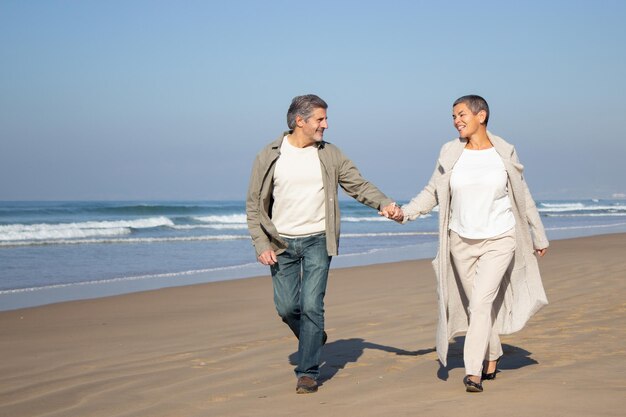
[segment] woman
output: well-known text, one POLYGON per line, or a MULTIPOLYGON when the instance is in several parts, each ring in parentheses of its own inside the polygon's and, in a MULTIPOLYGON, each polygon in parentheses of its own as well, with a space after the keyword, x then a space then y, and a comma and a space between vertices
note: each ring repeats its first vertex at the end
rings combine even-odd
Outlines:
POLYGON ((547 302, 534 252, 543 257, 549 244, 537 210, 523 177, 523 170, 513 146, 486 130, 490 112, 487 103, 481 96, 469 95, 457 99, 453 105, 453 120, 460 137, 443 145, 433 174, 427 186, 405 206, 393 220, 405 222, 427 213, 439 204, 439 252, 433 263, 438 279, 439 317, 437 336, 437 349, 440 360, 445 367, 449 340, 461 332, 466 332, 464 351, 465 375, 464 382, 467 392, 483 392, 482 380, 496 379, 497 364, 503 353, 498 334, 508 334, 520 330, 531 316, 547 302))

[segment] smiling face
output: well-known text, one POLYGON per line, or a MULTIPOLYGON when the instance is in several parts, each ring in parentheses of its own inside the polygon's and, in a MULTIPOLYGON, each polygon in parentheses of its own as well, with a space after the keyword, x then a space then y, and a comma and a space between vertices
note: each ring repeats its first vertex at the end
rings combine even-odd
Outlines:
POLYGON ((462 102, 453 107, 453 122, 461 138, 469 138, 487 128, 484 124, 486 116, 486 113, 483 109, 476 114, 474 114, 465 102, 462 102))
POLYGON ((297 127, 300 128, 304 138, 311 144, 323 141, 324 130, 328 128, 326 108, 316 108, 306 120, 299 116, 297 116, 296 121, 297 127))

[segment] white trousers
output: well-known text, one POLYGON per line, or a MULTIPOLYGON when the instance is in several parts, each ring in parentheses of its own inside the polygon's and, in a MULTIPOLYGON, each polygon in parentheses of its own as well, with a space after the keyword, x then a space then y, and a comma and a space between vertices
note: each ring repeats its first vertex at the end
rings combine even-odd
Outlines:
POLYGON ((515 227, 500 235, 486 239, 469 239, 461 237, 455 231, 450 231, 450 248, 452 260, 459 276, 465 294, 469 302, 469 327, 466 335, 464 347, 464 362, 467 375, 481 375, 484 360, 497 360, 503 353, 498 333, 493 327, 495 319, 495 313, 492 307, 499 290, 502 279, 512 259, 516 246, 515 227))

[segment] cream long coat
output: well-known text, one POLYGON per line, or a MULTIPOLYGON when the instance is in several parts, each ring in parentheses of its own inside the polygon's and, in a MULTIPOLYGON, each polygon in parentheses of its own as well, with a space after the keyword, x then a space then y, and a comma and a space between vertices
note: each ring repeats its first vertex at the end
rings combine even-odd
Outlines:
MULTIPOLYGON (((496 327, 500 334, 509 334, 522 329, 531 316, 548 303, 541 279, 534 249, 547 248, 549 244, 538 212, 523 176, 523 167, 520 163, 513 146, 502 139, 487 132, 490 140, 503 162, 508 176, 508 191, 516 224, 516 248, 514 257, 503 279, 500 290, 494 303, 494 308, 497 312, 496 327)), ((438 312, 438 325, 436 339, 436 347, 440 362, 446 367, 449 340, 468 329, 467 300, 461 288, 451 261, 449 249, 450 189, 449 183, 452 169, 463 151, 467 140, 459 138, 445 144, 442 148, 433 174, 427 186, 407 204, 402 207, 405 215, 405 221, 414 219, 431 211, 435 206, 439 204, 439 245, 437 257, 432 261, 437 278, 438 312)))

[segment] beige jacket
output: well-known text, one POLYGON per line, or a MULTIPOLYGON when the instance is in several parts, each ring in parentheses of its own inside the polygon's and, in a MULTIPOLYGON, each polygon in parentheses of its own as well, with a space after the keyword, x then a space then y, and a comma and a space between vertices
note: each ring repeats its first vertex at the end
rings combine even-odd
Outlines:
MULTIPOLYGON (((546 248, 549 244, 538 212, 523 176, 523 167, 520 163, 513 146, 502 139, 488 132, 488 136, 502 160, 508 175, 508 192, 512 205, 512 209, 516 222, 516 233, 517 245, 514 257, 503 279, 499 293, 494 303, 494 307, 497 311, 497 328, 500 334, 509 334, 522 329, 531 316, 548 303, 543 286, 534 249, 546 248)), ((437 350, 440 361, 445 367, 447 362, 448 342, 459 333, 467 331, 468 319, 466 300, 459 290, 449 251, 450 189, 449 183, 452 169, 466 145, 466 139, 456 139, 443 145, 433 174, 427 186, 407 204, 402 207, 405 215, 405 221, 414 219, 431 211, 435 206, 439 204, 439 245, 437 257, 432 261, 437 277, 438 309, 437 350)))
MULTIPOLYGON (((328 255, 333 256, 338 254, 338 250, 340 231, 340 212, 338 198, 338 186, 342 187, 346 193, 361 203, 376 209, 380 209, 393 202, 375 186, 363 178, 354 164, 335 146, 327 142, 321 142, 318 146, 318 153, 321 165, 324 190, 325 194, 325 227, 328 255)), ((282 253, 288 245, 279 235, 271 219, 271 213, 273 202, 273 177, 276 161, 280 156, 280 149, 284 136, 291 132, 285 132, 276 140, 259 152, 254 163, 248 189, 246 204, 247 219, 248 227, 257 256, 268 249, 272 249, 278 254, 282 253)))

